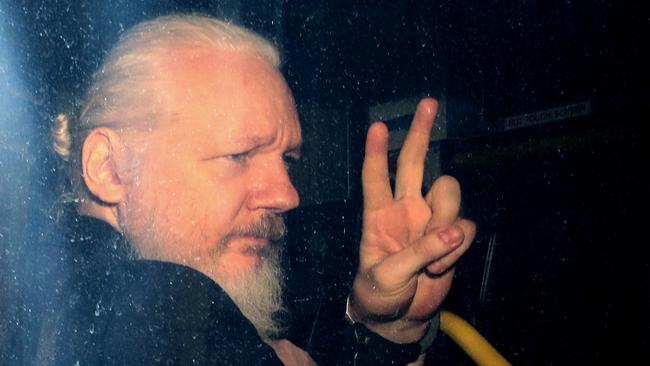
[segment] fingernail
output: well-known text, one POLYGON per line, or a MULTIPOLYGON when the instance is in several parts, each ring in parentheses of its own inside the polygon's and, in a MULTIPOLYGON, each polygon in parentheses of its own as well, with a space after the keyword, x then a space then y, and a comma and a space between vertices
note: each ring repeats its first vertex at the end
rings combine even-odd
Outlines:
POLYGON ((450 246, 455 246, 461 243, 462 236, 455 230, 451 228, 446 228, 448 229, 441 230, 438 234, 439 237, 442 241, 450 246))

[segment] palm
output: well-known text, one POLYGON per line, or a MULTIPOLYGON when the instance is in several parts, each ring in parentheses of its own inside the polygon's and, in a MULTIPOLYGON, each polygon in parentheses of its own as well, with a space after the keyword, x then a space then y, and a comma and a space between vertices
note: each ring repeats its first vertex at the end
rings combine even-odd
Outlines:
MULTIPOLYGON (((364 213, 364 227, 360 250, 360 269, 365 272, 371 271, 383 262, 388 257, 403 250, 411 243, 423 236, 432 216, 430 206, 421 198, 419 199, 403 199, 391 203, 380 209, 364 213)), ((438 306, 448 291, 451 284, 451 277, 449 273, 439 277, 431 277, 422 272, 406 280, 392 276, 377 279, 381 289, 386 295, 374 303, 377 313, 399 315, 411 320, 421 320, 428 319, 438 306), (442 293, 444 296, 435 296, 442 293)))
POLYGON ((364 209, 359 270, 353 286, 353 300, 355 311, 368 324, 388 324, 395 321, 420 324, 430 319, 445 297, 450 287, 453 273, 449 270, 472 241, 474 229, 471 222, 458 218, 460 203, 460 188, 454 178, 440 177, 425 198, 421 193, 424 162, 434 117, 437 112, 437 103, 429 99, 420 103, 399 157, 394 192, 390 186, 388 178, 387 151, 388 132, 383 124, 375 124, 369 129, 363 171, 364 209))

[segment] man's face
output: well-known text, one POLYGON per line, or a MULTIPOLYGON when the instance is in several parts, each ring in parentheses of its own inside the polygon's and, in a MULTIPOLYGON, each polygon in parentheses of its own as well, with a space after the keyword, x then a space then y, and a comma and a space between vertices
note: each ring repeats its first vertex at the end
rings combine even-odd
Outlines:
POLYGON ((164 105, 166 118, 156 124, 151 132, 133 136, 131 146, 138 161, 133 174, 125 183, 127 187, 127 200, 119 207, 122 229, 144 258, 175 262, 197 269, 221 284, 222 279, 252 272, 261 267, 274 239, 278 239, 283 230, 280 214, 298 206, 299 197, 287 174, 286 160, 298 157, 301 140, 300 126, 290 90, 277 70, 265 61, 249 53, 201 49, 197 50, 180 50, 160 61, 161 80, 157 84, 160 105, 164 105))

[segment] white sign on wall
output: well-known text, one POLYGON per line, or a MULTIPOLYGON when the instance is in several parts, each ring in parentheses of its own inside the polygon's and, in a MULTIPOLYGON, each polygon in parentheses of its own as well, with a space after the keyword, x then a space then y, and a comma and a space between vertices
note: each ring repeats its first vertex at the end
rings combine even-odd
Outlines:
POLYGON ((539 125, 551 122, 563 120, 591 114, 591 103, 588 101, 571 104, 555 108, 538 111, 520 115, 508 117, 504 119, 504 129, 509 130, 536 125, 539 125))

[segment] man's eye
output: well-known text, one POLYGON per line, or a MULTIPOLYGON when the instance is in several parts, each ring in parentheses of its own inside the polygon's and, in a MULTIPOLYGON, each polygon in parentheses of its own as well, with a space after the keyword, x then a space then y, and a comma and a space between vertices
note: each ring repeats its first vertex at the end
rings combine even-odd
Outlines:
POLYGON ((230 154, 225 157, 236 163, 245 163, 249 155, 249 153, 247 152, 242 152, 240 153, 230 154))

